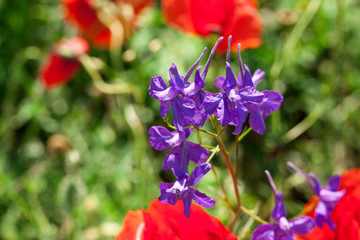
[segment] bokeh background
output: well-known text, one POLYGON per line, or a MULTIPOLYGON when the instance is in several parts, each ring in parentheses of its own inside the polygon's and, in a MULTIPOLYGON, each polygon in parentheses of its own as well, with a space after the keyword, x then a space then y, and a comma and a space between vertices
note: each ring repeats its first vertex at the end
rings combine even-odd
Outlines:
MULTIPOLYGON (((153 151, 147 139, 148 127, 155 125, 166 125, 159 116, 158 102, 147 95, 151 76, 161 75, 166 79, 171 62, 175 62, 183 74, 197 58, 205 45, 210 47, 215 37, 207 39, 186 35, 168 27, 162 16, 159 2, 141 18, 139 29, 116 54, 92 49, 90 53, 107 64, 102 73, 107 82, 115 83, 121 80, 138 85, 141 94, 104 95, 95 88, 88 74, 83 70, 68 84, 47 92, 38 80, 38 70, 54 43, 63 37, 75 37, 76 31, 64 23, 61 8, 57 0, 0 0, 0 230, 0 239, 112 239, 120 229, 123 218, 129 209, 146 208, 159 194, 158 183, 171 180, 171 174, 161 171, 162 161, 166 153, 153 151)), ((281 108, 266 120, 267 132, 263 137, 251 132, 239 145, 239 171, 243 204, 250 208, 261 202, 260 215, 267 219, 272 205, 271 192, 264 174, 265 169, 270 169, 279 188, 283 190, 290 217, 299 213, 312 194, 301 177, 294 176, 286 166, 286 161, 291 161, 305 170, 315 172, 323 183, 331 175, 359 165, 360 137, 360 30, 360 2, 356 0, 259 0, 259 10, 263 20, 263 44, 258 49, 249 49, 242 52, 243 61, 253 70, 260 67, 267 75, 258 88, 281 91, 285 99, 281 108)), ((231 219, 213 174, 209 173, 198 188, 217 200, 217 207, 208 210, 227 224, 231 219)), ((214 90, 212 82, 215 77, 225 72, 225 56, 216 54, 207 79, 207 90, 214 90)), ((221 156, 216 156, 212 161, 219 177, 231 197, 232 186, 221 156)), ((226 143, 231 144, 235 139, 229 131, 224 134, 226 143)), ((244 216, 235 229, 239 234, 244 216)), ((235 54, 233 67, 237 66, 235 54)))

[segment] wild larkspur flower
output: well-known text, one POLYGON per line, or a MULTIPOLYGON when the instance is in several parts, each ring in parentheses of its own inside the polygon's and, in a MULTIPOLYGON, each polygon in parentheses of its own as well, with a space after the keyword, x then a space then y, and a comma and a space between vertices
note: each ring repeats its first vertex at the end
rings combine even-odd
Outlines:
POLYGON ((329 215, 334 211, 335 207, 339 201, 345 194, 345 190, 337 191, 339 187, 340 183, 340 175, 335 175, 330 178, 329 179, 327 184, 324 189, 315 174, 313 173, 306 174, 305 172, 298 168, 292 163, 288 162, 288 166, 294 171, 305 177, 306 180, 314 192, 319 198, 319 201, 315 209, 315 220, 318 226, 322 227, 323 223, 327 223, 332 230, 336 230, 336 226, 329 215))
POLYGON ((252 236, 252 240, 295 240, 294 234, 300 235, 304 235, 310 232, 316 225, 313 219, 309 217, 305 216, 301 216, 297 218, 290 220, 286 219, 286 210, 284 205, 283 196, 282 192, 278 191, 269 172, 265 171, 273 191, 275 201, 275 205, 272 213, 272 217, 277 223, 260 224, 254 231, 252 236))
POLYGON ((215 79, 215 84, 223 93, 206 93, 204 100, 204 107, 207 114, 216 114, 219 121, 222 126, 233 125, 236 127, 233 134, 237 134, 241 133, 243 124, 248 116, 250 125, 254 131, 260 134, 264 134, 266 130, 264 119, 269 116, 272 112, 276 111, 281 105, 283 98, 281 94, 275 91, 270 91, 266 90, 261 92, 256 90, 256 86, 263 78, 265 73, 259 69, 255 71, 252 77, 249 67, 247 65, 243 65, 240 53, 240 45, 238 45, 238 59, 240 70, 237 80, 236 78, 230 64, 230 55, 231 35, 228 40, 228 50, 226 60, 226 77, 219 77, 215 79))
POLYGON ((158 126, 152 126, 149 131, 149 140, 154 149, 161 151, 165 150, 169 148, 171 149, 164 159, 163 170, 171 169, 171 170, 177 179, 174 183, 161 183, 159 187, 161 193, 159 197, 159 200, 164 203, 168 203, 174 205, 178 200, 182 199, 184 203, 184 214, 189 218, 190 211, 190 207, 192 200, 204 207, 212 207, 215 205, 215 201, 204 194, 193 188, 211 168, 211 164, 203 162, 209 157, 209 152, 200 145, 186 140, 191 133, 191 129, 175 130, 171 132, 164 127, 158 126), (192 161, 196 164, 202 164, 195 167, 194 171, 189 176, 188 171, 189 161, 192 161))
POLYGON ((211 163, 205 163, 195 167, 194 171, 188 176, 176 175, 177 179, 175 183, 161 183, 159 187, 161 192, 161 193, 158 199, 164 203, 168 203, 174 205, 179 199, 183 200, 184 204, 184 212, 185 216, 190 217, 190 206, 193 199, 197 204, 207 208, 215 206, 215 201, 206 195, 193 188, 193 187, 197 185, 201 179, 205 176, 205 174, 211 170, 211 163))
POLYGON ((170 113, 170 105, 173 111, 173 123, 176 128, 180 130, 184 127, 192 125, 201 126, 207 118, 204 115, 202 103, 201 91, 205 86, 205 78, 216 48, 222 38, 220 38, 212 49, 205 66, 201 73, 200 72, 201 67, 198 67, 199 63, 202 59, 207 49, 204 49, 201 55, 189 70, 184 77, 180 75, 175 64, 172 64, 169 70, 170 79, 169 80, 169 87, 165 82, 161 76, 156 76, 151 79, 151 84, 149 88, 149 93, 151 97, 159 100, 160 104, 160 113, 161 117, 165 117, 165 115, 170 113), (189 82, 189 79, 196 68, 196 70, 193 84, 189 82))
POLYGON ((186 140, 191 134, 191 129, 185 129, 181 131, 177 130, 171 132, 164 127, 160 126, 154 126, 149 129, 149 140, 154 149, 159 151, 163 151, 170 148, 171 150, 166 156, 164 160, 163 166, 163 170, 171 169, 174 173, 174 175, 183 177, 188 176, 188 170, 189 161, 192 161, 196 164, 201 164, 205 162, 209 155, 209 152, 200 145, 186 140))

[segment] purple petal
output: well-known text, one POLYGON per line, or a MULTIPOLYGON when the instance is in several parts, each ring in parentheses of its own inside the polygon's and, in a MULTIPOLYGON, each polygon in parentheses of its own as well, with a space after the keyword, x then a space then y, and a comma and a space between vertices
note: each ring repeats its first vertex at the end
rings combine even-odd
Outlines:
POLYGON ((190 68, 186 74, 183 80, 186 83, 192 74, 192 73, 196 68, 203 57, 207 49, 206 47, 205 47, 201 55, 200 56, 196 61, 190 68))
POLYGON ((162 91, 155 91, 155 90, 152 92, 153 96, 153 98, 158 99, 162 101, 169 101, 174 99, 180 92, 177 88, 173 87, 170 87, 162 91))
POLYGON ((168 87, 165 82, 161 76, 156 76, 151 79, 151 84, 148 90, 149 90, 149 95, 154 98, 156 98, 155 94, 154 96, 154 91, 158 92, 167 89, 168 87))
POLYGON ((236 105, 236 109, 238 113, 240 123, 241 122, 245 122, 248 114, 248 111, 246 107, 240 102, 236 102, 235 107, 236 105))
POLYGON ((182 154, 178 156, 175 155, 173 150, 168 154, 167 154, 164 160, 163 166, 163 170, 171 169, 173 173, 176 177, 178 179, 183 179, 188 177, 188 173, 187 172, 188 168, 188 164, 184 166, 181 165, 182 161, 181 161, 183 156, 182 154))
POLYGON ((161 192, 160 196, 157 198, 163 203, 168 203, 172 205, 176 205, 175 204, 179 198, 178 197, 177 193, 175 192, 169 191, 168 193, 168 190, 172 188, 174 184, 172 183, 161 183, 159 187, 161 192))
POLYGON ((202 91, 204 96, 203 104, 205 111, 207 115, 212 115, 217 113, 217 109, 220 101, 224 98, 224 93, 211 93, 206 91, 202 91))
POLYGON ((334 230, 336 229, 336 225, 335 224, 331 219, 329 215, 330 214, 325 204, 321 201, 319 201, 315 209, 315 218, 316 224, 320 227, 322 227, 324 222, 326 222, 332 230, 334 230))
POLYGON ((233 133, 232 134, 236 135, 241 133, 243 124, 244 123, 246 119, 248 114, 248 110, 245 107, 241 102, 237 102, 235 103, 237 114, 236 113, 237 119, 237 124, 235 125, 236 127, 233 133))
POLYGON ((313 184, 313 189, 315 193, 315 194, 319 196, 320 194, 320 192, 322 188, 322 186, 320 182, 314 173, 309 173, 308 175, 313 182, 314 186, 313 184))
POLYGON ((236 126, 234 131, 232 133, 233 135, 237 135, 241 133, 242 132, 243 122, 239 122, 236 126))
POLYGON ((242 87, 251 86, 249 87, 254 87, 254 85, 252 79, 251 73, 249 67, 245 64, 244 63, 245 69, 245 73, 244 80, 242 86, 242 87))
POLYGON ((220 90, 220 91, 224 91, 223 86, 223 85, 225 81, 225 77, 224 76, 220 76, 216 78, 215 78, 214 82, 214 86, 220 90))
POLYGON ((262 102, 265 96, 265 94, 256 90, 254 87, 250 87, 248 86, 246 87, 242 87, 244 88, 240 89, 239 94, 243 102, 244 101, 251 101, 259 103, 262 102))
POLYGON ((259 134, 262 135, 265 133, 266 129, 265 123, 263 117, 261 115, 260 111, 256 111, 254 112, 250 112, 249 122, 252 129, 259 134))
POLYGON ((190 187, 192 194, 193 200, 198 204, 205 208, 214 207, 216 202, 211 198, 206 195, 207 194, 202 193, 195 189, 191 188, 190 187))
POLYGON ((226 75, 225 80, 223 86, 223 88, 227 93, 228 94, 230 90, 235 88, 236 86, 236 79, 231 67, 229 63, 227 61, 226 66, 226 75))
POLYGON ((339 187, 340 183, 340 177, 339 175, 336 175, 332 176, 332 177, 328 179, 328 182, 325 188, 328 190, 332 191, 336 191, 339 187))
POLYGON ((294 233, 300 235, 305 235, 311 231, 316 225, 315 221, 310 217, 306 216, 301 216, 297 218, 289 221, 292 225, 291 229, 293 232, 294 233))
POLYGON ((256 69, 252 77, 252 81, 255 87, 256 87, 257 84, 264 78, 265 74, 265 72, 259 69, 256 69))
POLYGON ((184 206, 184 214, 186 217, 190 217, 190 209, 191 203, 193 196, 193 195, 189 188, 188 188, 182 192, 181 195, 181 199, 183 200, 184 206))
POLYGON ((211 170, 211 164, 209 163, 205 163, 198 166, 196 166, 190 176, 188 180, 188 185, 191 186, 196 186, 199 182, 205 175, 205 174, 211 170))
POLYGON ((262 224, 257 227, 253 232, 251 240, 275 240, 275 231, 278 227, 277 224, 273 223, 268 223, 270 224, 262 224))
POLYGON ((270 91, 266 90, 261 92, 264 93, 264 100, 261 104, 260 110, 263 112, 262 115, 264 119, 270 115, 270 114, 278 109, 283 101, 283 96, 279 93, 275 91, 270 91))
POLYGON ((220 37, 216 42, 214 45, 208 58, 204 68, 201 74, 201 78, 204 79, 205 79, 211 62, 214 55, 217 47, 221 41, 222 41, 223 37, 220 37))
POLYGON ((195 102, 192 100, 188 98, 182 98, 178 97, 171 105, 171 106, 173 110, 173 122, 175 127, 180 130, 183 127, 191 125, 196 124, 200 121, 199 120, 194 118, 195 113, 196 109, 195 102))
POLYGON ((239 75, 238 76, 238 87, 240 88, 244 87, 242 86, 243 84, 244 72, 242 59, 241 56, 241 49, 240 51, 241 46, 239 42, 238 45, 238 60, 240 71, 239 75))
POLYGON ((226 98, 225 98, 220 101, 217 109, 217 118, 221 125, 224 127, 229 124, 232 120, 232 114, 230 110, 229 109, 229 103, 231 106, 231 102, 226 98))
POLYGON ((287 162, 288 167, 292 169, 295 172, 303 176, 306 180, 315 193, 316 193, 316 189, 314 181, 310 178, 308 174, 307 174, 302 170, 296 166, 291 162, 287 162))
POLYGON ((275 195, 275 204, 274 208, 272 212, 272 216, 274 220, 279 221, 281 217, 286 217, 286 210, 284 205, 283 196, 282 192, 277 192, 275 195))
POLYGON ((278 192, 277 190, 274 182, 269 171, 267 169, 265 172, 267 176, 269 182, 271 186, 274 196, 275 204, 274 208, 272 212, 272 216, 274 220, 279 221, 281 217, 286 217, 286 211, 283 200, 283 196, 282 192, 278 192))
POLYGON ((186 141, 187 151, 187 158, 189 161, 193 161, 194 163, 199 164, 204 163, 209 156, 209 152, 199 144, 191 143, 193 142, 186 141))
POLYGON ((164 182, 160 183, 159 187, 160 191, 166 191, 168 189, 172 188, 174 184, 175 183, 167 183, 164 182))
POLYGON ((345 192, 345 190, 339 191, 331 191, 324 189, 322 189, 319 194, 320 200, 324 202, 327 208, 333 210, 336 205, 340 199, 344 196, 345 192))
POLYGON ((159 151, 167 150, 170 146, 172 148, 179 145, 180 144, 184 141, 184 136, 183 134, 179 134, 177 131, 171 132, 167 129, 165 127, 159 126, 154 126, 149 129, 149 141, 153 148, 159 151))
POLYGON ((170 85, 171 85, 178 89, 178 90, 182 90, 184 88, 185 84, 183 77, 181 77, 179 73, 175 64, 173 62, 169 70, 170 79, 169 81, 170 85))
POLYGON ((160 115, 163 119, 165 116, 166 115, 170 114, 170 107, 169 107, 171 103, 172 102, 166 101, 164 102, 160 102, 159 111, 160 111, 160 115))
POLYGON ((189 97, 190 96, 194 95, 200 91, 201 89, 205 87, 205 83, 203 79, 201 79, 200 74, 200 68, 202 67, 199 67, 196 71, 195 76, 194 83, 192 83, 187 87, 184 90, 184 95, 189 97))
POLYGON ((241 95, 240 97, 239 92, 235 87, 234 89, 230 89, 227 93, 229 100, 232 102, 240 101, 241 99, 241 95))

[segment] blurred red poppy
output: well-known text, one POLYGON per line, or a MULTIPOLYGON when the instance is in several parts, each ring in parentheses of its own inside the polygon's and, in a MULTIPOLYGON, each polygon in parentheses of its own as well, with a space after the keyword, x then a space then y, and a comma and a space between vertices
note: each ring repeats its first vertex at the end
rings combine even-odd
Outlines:
MULTIPOLYGON (((311 232, 305 236, 297 237, 298 240, 360 240, 360 231, 359 233, 360 225, 360 169, 353 169, 348 171, 341 175, 340 185, 339 190, 345 189, 346 191, 345 195, 342 197, 336 206, 333 213, 331 215, 332 219, 336 225, 336 231, 331 230, 327 224, 324 224, 323 227, 317 227, 311 232)), ((317 197, 313 197, 307 205, 306 204, 305 210, 308 216, 314 216, 314 209, 318 200, 317 197)))
POLYGON ((129 211, 125 218, 122 229, 115 240, 170 240, 225 240, 237 240, 236 236, 227 229, 220 221, 220 220, 206 213, 199 205, 191 204, 190 212, 191 212, 189 219, 183 214, 183 201, 178 201, 175 205, 165 204, 162 203, 158 200, 154 200, 151 204, 148 210, 143 210, 129 211))
POLYGON ((94 47, 103 48, 117 47, 121 45, 126 38, 130 35, 131 29, 133 27, 136 16, 142 9, 150 4, 154 0, 110 0, 106 1, 88 0, 61 0, 64 7, 65 16, 65 20, 76 27, 82 35, 90 41, 94 47), (129 8, 130 5, 133 8, 129 8))
MULTIPOLYGON (((226 38, 231 34, 233 38, 231 49, 233 51, 237 51, 237 43, 241 43, 242 49, 258 47, 261 43, 261 18, 257 11, 257 5, 255 0, 198 0, 194 1, 190 0, 184 0, 180 1, 174 0, 163 0, 162 3, 163 12, 168 23, 173 26, 182 29, 187 32, 204 36, 208 36, 213 33, 223 36, 226 38)), ((227 47, 226 41, 223 41, 216 50, 222 51, 226 51, 227 47)))
POLYGON ((77 37, 70 39, 62 39, 54 45, 52 50, 49 56, 45 61, 41 67, 39 72, 39 76, 46 88, 49 89, 67 82, 72 78, 79 68, 81 64, 78 59, 81 55, 87 52, 89 48, 89 46, 86 40, 82 38, 77 37))

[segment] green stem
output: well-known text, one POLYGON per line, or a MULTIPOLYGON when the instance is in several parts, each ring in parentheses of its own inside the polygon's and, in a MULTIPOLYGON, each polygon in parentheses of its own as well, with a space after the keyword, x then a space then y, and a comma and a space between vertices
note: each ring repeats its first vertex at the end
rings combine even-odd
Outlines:
POLYGON ((237 204, 237 208, 240 209, 241 207, 241 200, 239 192, 237 185, 237 182, 233 168, 231 164, 229 153, 227 152, 224 144, 220 137, 217 136, 216 138, 220 145, 221 149, 221 153, 224 158, 226 165, 227 168, 232 180, 236 198, 237 204))
POLYGON ((230 154, 242 139, 249 133, 251 133, 249 132, 253 129, 250 127, 245 131, 238 137, 236 139, 235 143, 231 146, 229 150, 229 154, 230 154))
POLYGON ((253 213, 253 211, 248 209, 243 206, 241 206, 241 209, 243 213, 244 213, 258 222, 264 224, 266 224, 269 223, 258 216, 253 213))
POLYGON ((235 213, 231 204, 228 198, 227 199, 227 194, 223 186, 220 181, 218 176, 214 168, 212 168, 212 172, 213 172, 217 183, 219 187, 223 194, 223 199, 226 204, 232 213, 235 214, 235 213))
POLYGON ((207 160, 206 163, 209 163, 215 155, 217 153, 220 151, 220 147, 218 144, 215 149, 214 149, 212 153, 207 160))
POLYGON ((211 132, 201 129, 196 126, 193 126, 193 128, 197 129, 199 131, 214 137, 217 138, 218 137, 217 134, 215 134, 211 132))

